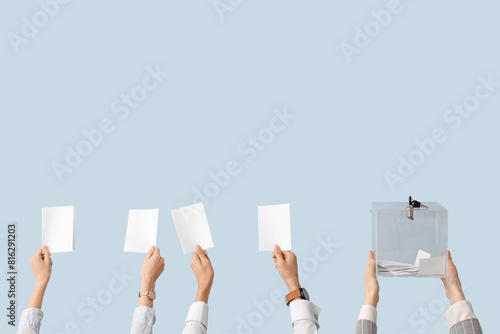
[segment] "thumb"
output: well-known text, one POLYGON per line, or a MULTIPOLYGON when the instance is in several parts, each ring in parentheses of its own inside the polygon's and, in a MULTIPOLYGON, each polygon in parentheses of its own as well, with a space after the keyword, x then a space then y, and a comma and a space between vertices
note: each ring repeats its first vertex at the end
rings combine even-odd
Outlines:
POLYGON ((278 264, 281 264, 284 260, 283 254, 279 246, 277 245, 274 246, 274 251, 273 256, 276 260, 278 264))
POLYGON ((451 264, 451 266, 454 266, 454 263, 452 258, 451 253, 452 252, 448 251, 448 264, 449 268, 451 264))
POLYGON ((204 263, 209 260, 208 259, 208 258, 205 251, 203 250, 201 246, 197 245, 195 247, 196 253, 198 256, 201 262, 204 263))
POLYGON ((446 288, 448 283, 446 279, 445 278, 441 278, 441 282, 442 281, 445 288, 446 288))
POLYGON ((201 260, 197 252, 194 252, 192 258, 191 263, 192 267, 193 265, 197 265, 198 266, 202 264, 201 260))
POLYGON ((153 254, 155 250, 155 247, 153 246, 152 245, 149 251, 148 251, 146 255, 146 259, 152 258, 151 257, 153 254))
POLYGON ((51 254, 47 246, 43 246, 44 262, 46 263, 50 263, 51 259, 50 258, 51 254))
POLYGON ((367 267, 375 267, 376 262, 375 259, 373 251, 369 251, 369 255, 367 265, 367 267))

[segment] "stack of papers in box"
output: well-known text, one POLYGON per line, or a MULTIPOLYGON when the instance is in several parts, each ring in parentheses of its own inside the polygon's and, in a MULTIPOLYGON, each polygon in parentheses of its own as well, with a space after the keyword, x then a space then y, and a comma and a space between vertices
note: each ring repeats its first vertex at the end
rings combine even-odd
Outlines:
POLYGON ((410 276, 414 276, 418 275, 419 271, 419 266, 411 264, 398 262, 394 261, 385 261, 381 260, 377 261, 378 271, 379 275, 384 276, 396 276, 401 277, 410 276))
POLYGON ((431 254, 422 250, 419 250, 414 264, 383 260, 377 261, 379 275, 384 276, 398 277, 419 276, 432 276, 440 273, 444 273, 446 268, 445 269, 444 257, 439 257, 431 258, 431 254))

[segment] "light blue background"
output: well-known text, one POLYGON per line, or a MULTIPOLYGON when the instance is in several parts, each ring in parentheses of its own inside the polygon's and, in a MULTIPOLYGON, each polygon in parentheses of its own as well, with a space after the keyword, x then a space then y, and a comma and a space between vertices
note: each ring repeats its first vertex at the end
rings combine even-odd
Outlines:
MULTIPOLYGON (((304 283, 315 303, 322 308, 320 319, 322 333, 347 333, 353 330, 364 295, 363 273, 371 238, 369 207, 371 201, 405 201, 409 194, 422 201, 440 201, 449 211, 449 243, 468 297, 486 332, 492 333, 499 272, 495 255, 499 229, 498 198, 500 91, 496 92, 455 131, 442 119, 445 110, 474 92, 479 77, 491 74, 499 81, 498 4, 487 0, 461 1, 402 0, 403 11, 348 64, 338 45, 354 40, 354 29, 371 21, 370 11, 387 8, 388 1, 243 1, 221 20, 210 1, 71 1, 16 54, 7 39, 8 32, 20 33, 23 18, 41 10, 37 1, 0 1, 0 82, 1 208, 2 234, 11 220, 19 224, 19 308, 27 306, 34 282, 28 260, 41 244, 41 206, 76 205, 76 252, 53 255, 53 274, 44 302, 43 333, 64 333, 64 325, 75 320, 85 333, 128 333, 137 301, 143 255, 123 252, 128 209, 160 208, 158 245, 166 259, 166 269, 157 285, 155 333, 181 333, 187 311, 196 294, 196 282, 189 266, 190 257, 182 254, 169 210, 192 202, 194 188, 202 189, 210 180, 209 172, 222 170, 230 159, 241 162, 242 172, 206 206, 215 247, 209 251, 216 273, 210 301, 209 332, 237 334, 238 317, 247 318, 255 309, 253 302, 268 299, 272 289, 285 289, 269 253, 258 253, 257 205, 291 203, 293 249, 300 261, 312 255, 318 237, 330 236, 341 245, 304 283), (54 161, 63 161, 67 144, 74 148, 82 138, 81 130, 94 128, 105 116, 113 119, 117 128, 62 182, 58 181, 50 165, 54 161), (449 139, 392 192, 384 178, 385 171, 396 171, 400 154, 406 157, 417 148, 413 140, 428 138, 435 127, 443 127, 449 139), (112 101, 142 81, 146 67, 159 65, 171 75, 123 122, 109 109, 112 101), (239 144, 268 126, 274 108, 286 108, 297 117, 249 164, 237 150, 239 144), (123 270, 136 278, 89 323, 75 311, 78 305, 106 288, 114 270, 123 270)), ((423 327, 419 309, 434 307, 443 289, 439 279, 380 279, 379 330, 389 333, 445 333, 444 309, 423 327)), ((288 308, 281 303, 254 333, 292 332, 288 308)), ((2 333, 15 333, 2 319, 2 333)), ((3 279, 2 296, 7 288, 3 279)))

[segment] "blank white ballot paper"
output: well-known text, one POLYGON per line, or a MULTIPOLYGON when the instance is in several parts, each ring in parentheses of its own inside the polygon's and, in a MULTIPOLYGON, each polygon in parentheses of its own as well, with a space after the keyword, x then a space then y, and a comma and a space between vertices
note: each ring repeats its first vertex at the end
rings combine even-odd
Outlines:
POLYGON ((159 209, 151 209, 147 210, 129 210, 128 222, 127 227, 124 252, 131 252, 146 253, 150 250, 151 246, 156 246, 157 232, 159 209))
POLYGON ((198 245, 203 249, 213 248, 214 246, 203 203, 198 203, 193 205, 171 210, 171 213, 180 243, 184 254, 190 254, 195 252, 195 246, 198 245))
POLYGON ((50 207, 42 208, 42 244, 47 246, 49 250, 52 254, 57 253, 70 252, 74 252, 74 230, 75 210, 75 206, 65 206, 63 207, 50 207))
POLYGON ((291 238, 290 215, 290 204, 282 204, 280 205, 258 206, 258 220, 259 242, 259 251, 274 251, 274 246, 278 245, 282 250, 286 251, 291 250, 291 238))

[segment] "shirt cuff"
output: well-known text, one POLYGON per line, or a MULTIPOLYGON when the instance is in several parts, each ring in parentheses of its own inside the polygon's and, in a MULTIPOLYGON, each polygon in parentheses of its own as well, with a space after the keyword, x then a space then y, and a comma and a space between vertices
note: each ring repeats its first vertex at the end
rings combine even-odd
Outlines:
POLYGON ((375 307, 374 306, 365 304, 366 305, 363 305, 359 314, 358 320, 367 320, 371 321, 376 324, 377 322, 377 311, 375 307))
POLYGON ((133 316, 133 324, 141 324, 152 327, 155 323, 156 319, 154 309, 151 308, 147 306, 138 306, 137 308, 136 306, 133 316))
POLYGON ((199 302, 194 302, 190 307, 186 319, 186 323, 189 321, 195 321, 199 322, 205 326, 206 327, 207 327, 208 319, 208 312, 209 308, 207 304, 206 303, 202 301, 197 301, 199 302))
POLYGON ((320 327, 318 320, 321 309, 308 300, 301 299, 297 299, 290 302, 289 306, 291 315, 292 327, 296 321, 303 320, 308 320, 312 321, 316 324, 317 328, 321 328, 320 327))
POLYGON ((20 319, 19 326, 26 326, 32 328, 40 328, 44 313, 40 309, 36 308, 28 308, 23 311, 23 312, 20 319))
POLYGON ((474 314, 472 306, 470 302, 466 300, 462 300, 452 305, 446 312, 444 316, 447 324, 449 328, 453 327, 456 324, 462 321, 469 319, 475 319, 476 317, 474 314))

